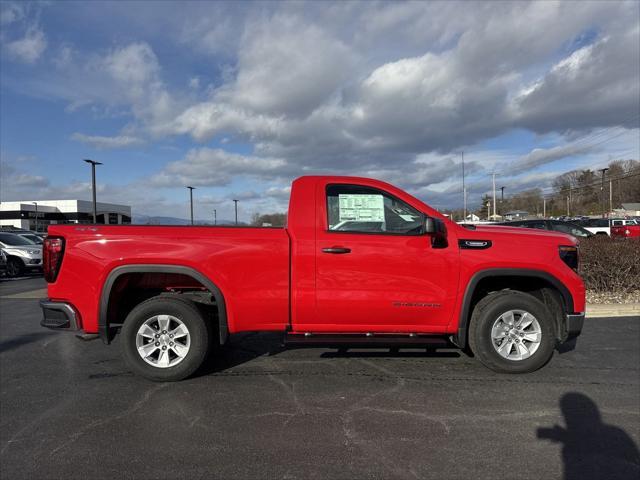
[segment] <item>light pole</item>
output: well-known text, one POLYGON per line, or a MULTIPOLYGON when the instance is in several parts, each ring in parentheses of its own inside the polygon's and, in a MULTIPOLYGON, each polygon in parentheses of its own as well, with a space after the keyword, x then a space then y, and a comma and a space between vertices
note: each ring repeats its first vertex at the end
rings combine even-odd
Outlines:
POLYGON ((503 187, 500 187, 501 191, 500 212, 500 215, 504 214, 503 213, 504 191, 506 187, 505 186, 501 186, 503 187))
POLYGON ((35 206, 35 230, 37 234, 38 232, 38 206, 37 202, 32 202, 35 206))
POLYGON ((214 218, 214 225, 217 225, 217 210, 215 209, 213 210, 214 218))
POLYGON ((235 210, 235 224, 238 225, 238 201, 237 199, 233 199, 235 210))
POLYGON ((188 186, 187 186, 185 187, 189 189, 190 199, 190 217, 191 225, 195 224, 194 223, 193 208, 193 193, 192 193, 195 188, 196 187, 188 186))
POLYGON ((496 214, 496 189, 495 178, 497 174, 494 171, 490 174, 492 175, 493 195, 493 216, 495 220, 496 214))
POLYGON ((465 178, 464 156, 464 151, 461 152, 462 174, 462 181, 463 203, 463 221, 466 221, 467 199, 466 195, 465 178))
POLYGON ((96 165, 102 165, 101 162, 94 161, 90 159, 84 159, 85 162, 91 164, 92 168, 92 187, 93 209, 93 223, 95 224, 97 223, 96 194, 96 180, 95 169, 96 165))
POLYGON ((604 187, 604 183, 606 171, 610 168, 603 168, 599 170, 602 174, 601 185, 601 200, 602 218, 605 218, 605 206, 604 187))

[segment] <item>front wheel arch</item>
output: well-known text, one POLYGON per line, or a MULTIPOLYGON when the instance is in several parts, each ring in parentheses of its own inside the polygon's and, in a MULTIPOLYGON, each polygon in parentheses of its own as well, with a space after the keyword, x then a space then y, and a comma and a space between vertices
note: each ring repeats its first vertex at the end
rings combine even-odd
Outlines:
MULTIPOLYGON (((563 283, 555 277, 547 272, 539 270, 527 269, 503 268, 505 269, 489 269, 476 272, 469 281, 463 298, 458 321, 458 329, 456 334, 453 338, 454 343, 461 348, 468 348, 468 328, 475 305, 488 294, 506 289, 528 293, 535 291, 542 291, 546 289, 555 293, 558 300, 557 304, 561 314, 558 323, 562 323, 566 320, 563 315, 574 312, 574 304, 572 295, 563 283), (527 288, 523 288, 526 284, 527 288)), ((563 325, 559 324, 556 328, 558 337, 562 335, 563 325)))

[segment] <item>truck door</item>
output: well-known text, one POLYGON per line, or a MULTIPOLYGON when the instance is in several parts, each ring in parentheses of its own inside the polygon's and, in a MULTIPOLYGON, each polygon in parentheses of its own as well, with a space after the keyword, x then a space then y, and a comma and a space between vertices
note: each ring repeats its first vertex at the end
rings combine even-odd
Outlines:
POLYGON ((308 326, 297 325, 310 331, 363 332, 442 332, 450 320, 454 309, 458 279, 458 245, 432 244, 433 236, 424 233, 424 214, 407 203, 380 189, 361 185, 335 184, 326 186, 318 212, 316 242, 316 316, 308 326))

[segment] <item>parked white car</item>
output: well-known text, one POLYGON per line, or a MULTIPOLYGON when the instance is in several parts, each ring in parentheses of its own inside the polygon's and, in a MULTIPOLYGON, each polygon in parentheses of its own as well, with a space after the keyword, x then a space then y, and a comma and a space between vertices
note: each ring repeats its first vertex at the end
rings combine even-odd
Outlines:
POLYGON ((25 271, 33 271, 42 269, 42 246, 36 244, 30 240, 21 236, 12 233, 0 232, 0 248, 5 252, 7 259, 6 275, 10 277, 15 277, 20 275, 25 271))
POLYGON ((599 235, 604 235, 611 236, 611 228, 610 219, 604 218, 592 218, 579 223, 582 226, 587 230, 594 234, 599 235))

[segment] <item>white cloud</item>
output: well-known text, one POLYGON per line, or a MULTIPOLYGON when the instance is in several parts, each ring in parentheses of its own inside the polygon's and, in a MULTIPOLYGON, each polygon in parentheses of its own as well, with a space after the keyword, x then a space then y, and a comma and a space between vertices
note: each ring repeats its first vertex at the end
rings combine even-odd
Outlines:
POLYGON ((3 2, 0 5, 0 25, 7 26, 11 24, 19 21, 25 18, 26 14, 25 7, 27 5, 15 2, 3 2))
POLYGON ((283 160, 279 159, 247 156, 227 152, 220 149, 212 149, 206 148, 193 149, 188 152, 184 159, 170 163, 160 172, 152 177, 149 183, 154 186, 173 187, 180 187, 184 185, 203 186, 220 186, 229 184, 234 176, 248 176, 272 179, 280 176, 289 174, 294 169, 283 160))
POLYGON ((112 136, 113 137, 105 136, 97 136, 87 135, 77 132, 71 135, 72 139, 92 146, 99 149, 112 149, 123 148, 140 145, 144 143, 142 139, 135 137, 126 135, 112 136))
POLYGON ((348 78, 354 59, 353 51, 318 26, 309 23, 301 30, 299 18, 287 15, 277 15, 268 21, 257 21, 248 25, 239 53, 236 80, 227 88, 222 88, 217 95, 220 100, 226 100, 242 109, 247 109, 259 114, 305 116, 329 99, 348 78))
POLYGON ((22 38, 8 42, 5 46, 7 52, 12 59, 29 64, 35 63, 41 56, 47 47, 47 40, 43 31, 38 26, 30 26, 27 30, 22 38))
POLYGON ((562 132, 618 125, 638 128, 638 104, 640 97, 640 27, 636 27, 605 36, 591 45, 585 46, 559 61, 541 78, 514 98, 510 108, 514 122, 534 131, 544 133, 554 131, 562 132))

